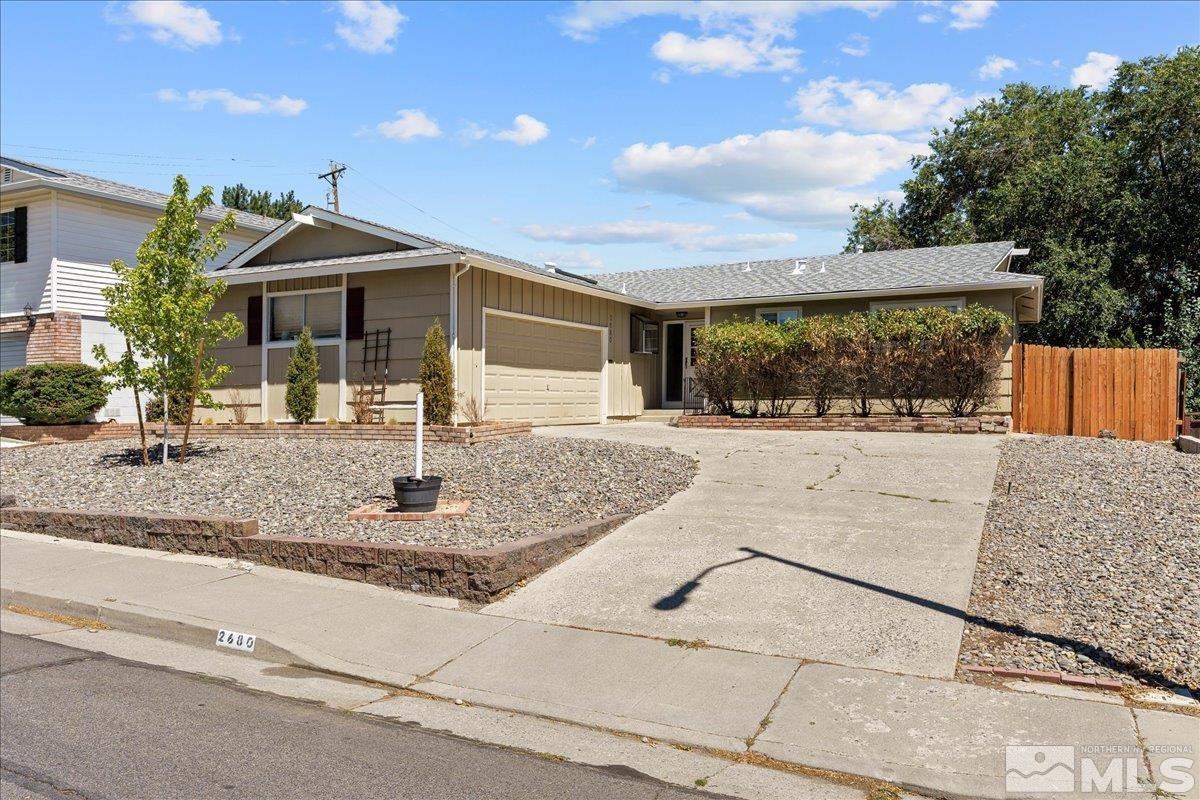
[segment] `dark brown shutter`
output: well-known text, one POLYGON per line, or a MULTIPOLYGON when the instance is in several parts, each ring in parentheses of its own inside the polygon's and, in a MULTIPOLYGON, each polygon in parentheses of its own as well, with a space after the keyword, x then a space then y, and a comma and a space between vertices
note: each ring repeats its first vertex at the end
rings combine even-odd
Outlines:
POLYGON ((27 207, 23 207, 14 208, 14 263, 22 263, 27 261, 27 207))
POLYGON ((246 322, 247 346, 262 345, 263 298, 260 294, 248 298, 246 322))
POLYGON ((348 287, 347 292, 346 322, 347 326, 346 336, 347 340, 362 340, 364 336, 364 321, 365 287, 348 287))

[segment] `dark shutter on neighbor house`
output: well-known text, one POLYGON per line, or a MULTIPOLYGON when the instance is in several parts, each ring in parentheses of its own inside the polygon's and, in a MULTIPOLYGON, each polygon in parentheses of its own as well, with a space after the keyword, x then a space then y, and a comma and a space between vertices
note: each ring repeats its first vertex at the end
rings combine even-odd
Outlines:
POLYGON ((262 345, 263 299, 261 295, 248 297, 246 324, 247 346, 262 345))
POLYGON ((347 291, 346 308, 346 340, 362 340, 364 336, 364 321, 365 287, 349 287, 347 291))
POLYGON ((23 207, 14 208, 14 263, 22 263, 27 261, 28 250, 27 235, 27 207, 23 207))

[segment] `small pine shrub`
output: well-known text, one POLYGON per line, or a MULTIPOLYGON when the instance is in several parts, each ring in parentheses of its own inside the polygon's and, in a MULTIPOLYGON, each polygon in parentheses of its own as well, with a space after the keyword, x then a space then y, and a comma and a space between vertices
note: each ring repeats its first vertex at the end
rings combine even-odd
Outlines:
MULTIPOLYGON (((169 396, 170 423, 174 425, 184 425, 188 420, 188 404, 185 394, 178 392, 172 392, 169 396)), ((162 395, 154 395, 147 400, 145 407, 145 418, 148 423, 161 423, 163 419, 162 395)))
POLYGON ((0 413, 18 418, 27 424, 69 424, 87 421, 107 402, 109 390, 101 371, 89 365, 80 363, 47 363, 14 368, 0 374, 0 413))
POLYGON ((317 352, 309 327, 304 327, 294 347, 288 364, 286 377, 287 383, 285 398, 285 406, 290 417, 301 424, 309 423, 316 415, 319 365, 317 352))
POLYGON ((419 378, 424 398, 425 423, 432 425, 451 425, 454 411, 453 369, 444 332, 439 321, 435 319, 434 323, 427 331, 419 371, 419 378))

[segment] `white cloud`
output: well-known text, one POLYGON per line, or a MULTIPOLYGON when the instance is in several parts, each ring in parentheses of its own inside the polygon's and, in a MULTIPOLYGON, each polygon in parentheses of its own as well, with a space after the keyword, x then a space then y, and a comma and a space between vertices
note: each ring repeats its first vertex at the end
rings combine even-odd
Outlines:
POLYGON ((840 49, 844 54, 856 57, 863 57, 869 54, 870 38, 864 35, 855 33, 850 35, 839 45, 840 49))
POLYGON ((595 145, 597 141, 597 136, 588 136, 583 142, 580 149, 589 149, 595 145))
POLYGON ((662 35, 652 48, 652 54, 661 61, 690 73, 712 72, 717 71, 732 75, 748 72, 793 70, 798 66, 798 58, 802 51, 795 48, 774 46, 769 38, 745 39, 733 35, 692 37, 672 30, 662 35))
POLYGON ((1074 68, 1071 74, 1071 87, 1087 86, 1097 89, 1105 87, 1113 78, 1122 59, 1115 55, 1094 51, 1090 51, 1085 62, 1074 68))
POLYGON ((178 0, 135 0, 124 5, 110 4, 104 11, 107 22, 129 28, 138 27, 148 29, 148 35, 157 42, 186 49, 219 44, 224 38, 220 21, 214 19, 206 9, 178 0))
POLYGON ((886 134, 854 134, 842 131, 825 134, 806 128, 790 130, 771 130, 756 135, 744 134, 703 146, 639 143, 626 147, 613 163, 614 172, 623 188, 656 191, 702 201, 735 205, 757 216, 792 221, 808 226, 829 228, 845 224, 849 217, 849 205, 855 202, 872 202, 877 195, 896 197, 897 193, 882 193, 866 186, 887 174, 905 168, 913 155, 928 153, 925 143, 900 139, 886 134))
POLYGON ((747 221, 753 218, 747 211, 737 211, 724 214, 723 216, 728 219, 743 221, 747 221))
POLYGON ((918 22, 925 24, 929 24, 936 23, 939 19, 936 14, 926 12, 921 14, 917 17, 918 22))
POLYGON ((967 30, 981 27, 998 5, 997 0, 961 0, 950 5, 949 10, 953 18, 950 23, 950 27, 957 30, 967 30))
POLYGON ((408 19, 396 7, 378 0, 341 0, 339 7, 341 18, 335 27, 336 34, 354 49, 371 54, 390 53, 394 50, 393 41, 398 34, 401 26, 408 19))
POLYGON ((395 120, 381 122, 376 125, 376 131, 384 137, 398 141, 409 141, 419 138, 438 138, 442 132, 436 121, 425 114, 424 110, 416 109, 403 109, 397 112, 397 116, 395 120))
POLYGON ((894 0, 781 0, 777 2, 728 2, 724 0, 691 0, 683 3, 670 0, 595 0, 591 2, 577 0, 570 12, 559 18, 560 28, 565 35, 580 40, 593 40, 598 32, 644 16, 661 15, 696 21, 706 29, 750 28, 760 32, 789 30, 802 15, 821 13, 839 8, 856 10, 872 17, 895 5, 894 0))
POLYGON ((511 142, 520 146, 530 145, 546 138, 549 134, 549 129, 547 125, 539 120, 527 114, 519 114, 514 119, 512 128, 494 133, 491 137, 497 140, 511 142))
MULTIPOLYGON (((718 72, 733 75, 749 72, 795 70, 798 66, 800 49, 778 45, 778 39, 794 39, 796 22, 801 16, 839 9, 852 9, 873 17, 896 4, 891 0, 792 0, 773 2, 730 2, 726 0, 689 0, 678 2, 647 0, 595 0, 591 2, 576 2, 571 11, 558 19, 563 34, 579 40, 593 40, 600 31, 645 16, 668 16, 696 23, 700 31, 699 37, 675 31, 664 33, 652 48, 653 55, 661 61, 688 72, 718 72)), ((655 73, 655 79, 665 83, 669 81, 669 73, 655 73)))
POLYGON ((972 100, 958 93, 949 84, 939 83, 912 84, 898 91, 888 83, 872 81, 840 80, 834 76, 818 81, 811 81, 795 93, 792 102, 799 110, 798 117, 803 121, 858 130, 894 132, 940 125, 964 109, 972 100))
POLYGON ((647 220, 625 220, 615 222, 580 225, 563 225, 551 226, 534 224, 521 227, 518 232, 538 241, 554 241, 579 244, 600 244, 654 242, 675 242, 714 231, 714 226, 706 224, 647 220))
POLYGON ((584 248, 571 250, 547 251, 535 253, 535 259, 542 262, 551 262, 566 270, 591 271, 604 269, 604 263, 601 258, 584 248))
POLYGON ((675 243, 675 249, 689 251, 740 252, 767 249, 795 242, 798 238, 795 234, 784 232, 775 233, 747 233, 709 236, 675 243))
POLYGON ((999 78, 1005 71, 1016 70, 1017 66, 1016 62, 1011 59, 994 55, 989 55, 981 66, 978 71, 978 77, 982 80, 999 78))
POLYGON ((197 111, 201 110, 211 103, 220 104, 226 112, 234 115, 271 114, 283 116, 297 116, 309 106, 305 100, 282 95, 275 97, 259 93, 247 97, 239 95, 228 89, 198 89, 190 90, 183 94, 173 89, 165 88, 156 91, 156 98, 161 102, 173 103, 186 101, 188 109, 197 111))

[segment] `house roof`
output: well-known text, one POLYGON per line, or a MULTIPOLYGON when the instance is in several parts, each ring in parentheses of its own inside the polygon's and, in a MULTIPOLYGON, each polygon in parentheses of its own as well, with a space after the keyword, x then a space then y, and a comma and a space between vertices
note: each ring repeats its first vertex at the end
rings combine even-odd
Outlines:
POLYGON ((996 270, 1014 248, 1014 242, 991 242, 977 244, 862 253, 844 253, 805 257, 597 274, 600 285, 657 303, 672 304, 825 294, 967 286, 985 288, 991 284, 1012 284, 1015 280, 1036 278, 996 270), (797 262, 804 265, 803 273, 797 274, 797 262))
MULTIPOLYGON (((0 165, 38 176, 36 181, 11 184, 5 187, 10 190, 30 188, 48 188, 108 198, 160 209, 165 206, 169 196, 158 192, 81 173, 0 155, 0 165)), ((269 231, 281 224, 281 220, 213 204, 200 215, 206 219, 217 220, 232 211, 238 228, 248 228, 264 232, 269 231)))
MULTIPOLYGON (((582 287, 596 288, 598 281, 559 270, 554 271, 519 260, 430 236, 313 206, 307 206, 299 216, 316 216, 336 224, 346 224, 381 235, 393 234, 396 240, 410 244, 427 245, 424 249, 441 248, 448 254, 474 255, 489 261, 582 287)), ((258 268, 242 266, 244 262, 261 251, 264 240, 260 240, 245 249, 218 270, 233 273, 258 268)), ((303 224, 292 219, 271 238, 280 238, 303 224)))

